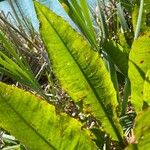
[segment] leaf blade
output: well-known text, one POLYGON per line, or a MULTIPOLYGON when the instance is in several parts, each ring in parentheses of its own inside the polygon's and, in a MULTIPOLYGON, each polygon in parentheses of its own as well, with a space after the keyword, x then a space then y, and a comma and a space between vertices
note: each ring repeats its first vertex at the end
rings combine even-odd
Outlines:
POLYGON ((95 144, 90 140, 89 132, 81 129, 81 124, 77 121, 63 114, 58 115, 56 114, 54 106, 50 105, 41 99, 42 98, 37 97, 30 93, 22 90, 15 87, 9 86, 5 84, 0 82, 0 115, 1 119, 0 126, 9 131, 13 134, 24 144, 30 149, 43 149, 47 150, 54 149, 64 149, 69 143, 70 149, 74 150, 75 147, 83 149, 89 149, 96 148, 95 144), (84 142, 87 142, 89 147, 86 146, 86 144, 83 145, 84 142))
POLYGON ((149 38, 150 32, 145 33, 145 35, 141 36, 136 40, 134 42, 132 46, 132 48, 129 57, 129 71, 128 69, 129 78, 131 82, 131 98, 132 102, 135 107, 137 111, 142 111, 143 101, 145 101, 143 94, 144 95, 143 91, 144 89, 144 83, 146 79, 146 74, 147 72, 150 68, 150 61, 149 63, 150 55, 150 51, 149 49, 150 45, 149 38))
POLYGON ((40 32, 41 34, 49 55, 49 57, 52 62, 53 69, 55 74, 59 80, 62 86, 76 102, 82 102, 84 106, 84 113, 91 113, 99 119, 97 120, 102 120, 102 124, 104 128, 105 128, 110 132, 114 139, 118 139, 117 136, 120 138, 119 127, 120 126, 114 112, 113 115, 114 107, 117 105, 116 94, 109 76, 108 72, 107 72, 103 62, 98 53, 92 50, 91 48, 81 35, 76 32, 61 18, 57 16, 49 10, 43 6, 37 3, 35 3, 36 10, 41 23, 41 27, 40 32), (115 120, 116 124, 113 123, 113 120, 115 120), (109 107, 109 110, 106 109, 109 107), (118 129, 115 128, 118 126, 118 129))

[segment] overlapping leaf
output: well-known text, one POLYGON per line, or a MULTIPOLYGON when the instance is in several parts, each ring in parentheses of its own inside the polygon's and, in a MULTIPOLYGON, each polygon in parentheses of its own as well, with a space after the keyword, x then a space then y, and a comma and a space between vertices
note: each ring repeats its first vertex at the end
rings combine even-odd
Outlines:
POLYGON ((139 37, 138 39, 134 41, 131 52, 130 51, 129 64, 129 76, 131 83, 131 96, 132 102, 137 110, 139 111, 141 110, 143 105, 143 101, 149 102, 148 101, 148 99, 145 99, 145 95, 147 95, 148 89, 145 89, 144 87, 144 83, 146 87, 149 87, 150 81, 149 83, 149 79, 146 76, 147 73, 150 68, 150 40, 149 35, 150 37, 150 32, 148 32, 144 35, 139 37))
POLYGON ((54 106, 49 104, 40 98, 33 95, 33 94, 24 91, 15 87, 6 85, 6 84, 0 82, 0 126, 8 131, 12 134, 24 144, 26 145, 28 149, 35 150, 49 150, 53 149, 62 150, 66 149, 73 150, 79 149, 84 150, 86 149, 89 150, 97 149, 95 145, 90 138, 90 133, 83 129, 81 129, 82 125, 76 120, 69 117, 64 114, 56 114, 54 106))
POLYGON ((148 71, 150 68, 150 48, 149 50, 150 44, 150 4, 149 0, 143 0, 145 1, 141 1, 140 4, 136 4, 134 8, 132 19, 133 19, 133 24, 135 31, 135 40, 132 46, 131 52, 129 58, 130 58, 129 63, 129 70, 128 72, 131 83, 131 95, 132 101, 136 109, 139 111, 141 110, 143 105, 143 101, 145 101, 149 103, 147 98, 146 98, 148 94, 147 91, 149 89, 145 89, 145 87, 149 87, 149 79, 147 79, 146 75, 148 71))
POLYGON ((59 80, 61 85, 65 89, 75 102, 83 103, 83 111, 86 113, 90 113, 94 115, 97 119, 101 121, 102 125, 106 131, 110 133, 114 139, 121 138, 119 131, 120 130, 120 126, 114 112, 114 109, 117 104, 116 93, 113 86, 108 73, 103 62, 98 53, 92 50, 90 46, 83 37, 71 28, 68 23, 67 23, 60 17, 56 15, 51 11, 45 7, 35 2, 36 9, 39 20, 41 25, 40 32, 48 52, 50 60, 51 60, 53 69, 55 74, 59 80))
POLYGON ((109 56, 112 60, 115 65, 116 63, 116 65, 122 73, 126 76, 127 76, 128 72, 128 57, 129 57, 127 52, 126 52, 122 46, 112 41, 109 41, 105 43, 104 46, 104 51, 106 51, 109 56))
POLYGON ((73 0, 69 1, 63 0, 59 0, 66 12, 67 10, 68 14, 73 21, 78 27, 83 34, 88 40, 91 45, 95 48, 98 49, 97 42, 96 43, 96 38, 95 34, 96 35, 92 24, 92 20, 90 16, 88 5, 86 1, 87 0, 83 0, 75 1, 73 0))

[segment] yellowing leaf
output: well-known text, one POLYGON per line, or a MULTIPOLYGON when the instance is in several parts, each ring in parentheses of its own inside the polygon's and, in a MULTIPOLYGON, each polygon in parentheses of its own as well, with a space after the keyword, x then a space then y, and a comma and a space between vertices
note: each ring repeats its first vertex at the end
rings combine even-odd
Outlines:
POLYGON ((89 113, 96 117, 101 123, 103 128, 115 139, 121 139, 121 134, 120 125, 115 113, 115 107, 117 106, 117 102, 116 93, 110 78, 109 74, 106 69, 104 64, 98 53, 93 50, 87 42, 80 34, 73 30, 71 26, 64 20, 45 7, 36 2, 35 3, 36 9, 39 20, 41 25, 40 30, 41 35, 50 58, 52 64, 53 70, 61 85, 68 93, 75 102, 83 103, 83 110, 85 113, 89 113))
POLYGON ((145 95, 145 93, 144 93, 146 89, 144 89, 144 84, 147 79, 146 76, 147 71, 150 69, 150 37, 150 32, 148 32, 144 34, 146 35, 141 36, 136 40, 134 42, 130 53, 129 60, 129 69, 128 73, 131 83, 131 98, 132 102, 134 105, 137 111, 141 111, 142 109, 143 104, 143 100, 146 101, 146 100, 143 95, 145 95))
POLYGON ((97 149, 95 145, 90 138, 90 132, 80 128, 83 126, 75 119, 71 118, 64 114, 56 114, 54 106, 49 104, 40 98, 33 95, 33 94, 24 91, 15 87, 6 85, 6 84, 0 82, 0 126, 8 131, 24 144, 25 144, 28 149, 35 150, 63 150, 65 149, 74 150, 78 149, 85 150, 85 149, 90 150, 97 149))

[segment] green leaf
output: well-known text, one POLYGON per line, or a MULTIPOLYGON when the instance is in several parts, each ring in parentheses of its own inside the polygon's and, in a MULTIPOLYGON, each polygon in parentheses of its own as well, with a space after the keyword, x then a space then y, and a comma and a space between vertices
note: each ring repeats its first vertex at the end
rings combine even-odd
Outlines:
POLYGON ((109 56, 112 60, 113 62, 124 75, 127 76, 128 72, 128 54, 124 49, 122 46, 117 43, 116 43, 113 41, 106 41, 103 47, 104 51, 106 51, 109 56))
POLYGON ((138 114, 136 119, 135 122, 135 127, 134 131, 136 139, 138 142, 138 146, 139 150, 144 150, 149 149, 150 145, 149 141, 150 137, 150 125, 149 120, 150 108, 148 108, 148 109, 138 114))
POLYGON ((8 39, 7 39, 5 34, 0 31, 0 44, 1 42, 3 46, 3 50, 1 47, 0 52, 0 72, 6 75, 7 75, 18 82, 29 87, 44 97, 46 97, 39 84, 34 76, 32 71, 31 70, 31 69, 24 59, 24 56, 20 54, 19 53, 14 44, 8 39))
POLYGON ((132 15, 132 20, 135 33, 135 40, 142 32, 149 31, 150 31, 150 1, 148 0, 141 0, 140 5, 136 4, 134 7, 132 15))
POLYGON ((98 17, 101 23, 102 24, 100 24, 102 29, 102 33, 104 40, 108 38, 109 36, 108 31, 108 27, 105 14, 104 13, 103 9, 103 5, 106 5, 101 1, 97 0, 97 2, 96 0, 97 4, 98 8, 97 6, 98 9, 97 14, 98 12, 98 17))
POLYGON ((66 149, 69 145, 69 150, 73 150, 77 149, 86 150, 84 149, 91 150, 96 149, 95 145, 90 138, 90 132, 80 128, 83 126, 79 122, 72 118, 71 118, 64 114, 56 114, 54 106, 50 105, 39 97, 37 97, 30 93, 17 88, 12 86, 7 85, 1 82, 0 83, 0 116, 1 120, 0 122, 0 126, 8 131, 18 139, 24 144, 25 144, 28 149, 35 150, 46 150, 55 149, 59 150, 66 149))
MULTIPOLYGON (((145 99, 145 95, 147 95, 146 91, 145 87, 144 89, 144 82, 146 84, 145 86, 148 87, 150 83, 147 80, 146 75, 148 71, 150 68, 150 48, 149 50, 150 44, 150 40, 149 35, 150 37, 150 32, 145 33, 145 35, 141 36, 136 40, 134 42, 132 46, 132 47, 129 58, 129 70, 128 72, 129 78, 131 82, 131 98, 132 102, 134 105, 137 111, 142 111, 143 101, 148 101, 145 99)), ((146 89, 148 90, 150 89, 146 89)))
POLYGON ((91 32, 93 37, 93 42, 95 39, 95 45, 96 43, 96 39, 94 29, 92 23, 92 18, 91 18, 89 10, 88 5, 86 1, 87 0, 80 0, 80 3, 82 11, 84 15, 84 17, 86 21, 86 23, 90 32, 91 32))
POLYGON ((143 150, 148 150, 150 146, 150 125, 149 120, 150 108, 148 108, 148 109, 138 114, 136 119, 135 122, 135 127, 134 131, 135 135, 135 144, 130 145, 127 149, 128 150, 138 150, 136 149, 143 150))
POLYGON ((136 24, 137 24, 138 12, 139 8, 136 4, 133 8, 132 15, 132 21, 134 33, 136 30, 136 24))
POLYGON ((93 47, 94 48, 98 50, 98 46, 96 40, 96 36, 93 25, 92 24, 92 18, 90 16, 89 9, 86 1, 84 0, 75 1, 73 0, 69 1, 63 0, 62 6, 64 6, 64 3, 69 9, 68 15, 70 16, 70 17, 79 28, 80 30, 87 39, 89 42, 93 47))
POLYGON ((137 139, 138 140, 142 140, 143 137, 143 140, 145 136, 143 135, 149 135, 150 137, 150 125, 149 120, 150 108, 146 109, 146 110, 141 112, 138 114, 137 115, 135 122, 135 128, 134 126, 135 130, 134 128, 135 136, 137 139))
POLYGON ((150 1, 148 0, 144 0, 143 9, 142 19, 141 26, 141 30, 142 32, 146 31, 150 31, 150 1))
POLYGON ((144 101, 148 103, 149 106, 150 104, 150 70, 148 70, 146 74, 145 82, 144 83, 143 96, 144 101))
POLYGON ((39 20, 41 25, 40 32, 47 50, 50 59, 52 63, 53 70, 56 76, 59 80, 61 85, 68 93, 74 101, 83 104, 83 109, 84 113, 90 113, 94 116, 99 120, 100 120, 102 125, 107 132, 111 134, 114 139, 121 138, 120 125, 118 121, 114 111, 117 104, 116 92, 115 91, 109 75, 102 60, 97 52, 93 51, 93 50, 83 37, 73 30, 68 23, 61 18, 45 7, 36 2, 35 3, 36 9, 39 20))
POLYGON ((140 3, 139 9, 137 10, 139 10, 138 15, 137 22, 136 26, 134 39, 137 39, 139 35, 141 27, 142 20, 143 8, 144 4, 144 0, 141 0, 140 3))
POLYGON ((129 29, 125 18, 124 15, 123 9, 121 5, 121 2, 119 2, 116 6, 118 17, 123 30, 124 30, 124 32, 128 31, 129 29))

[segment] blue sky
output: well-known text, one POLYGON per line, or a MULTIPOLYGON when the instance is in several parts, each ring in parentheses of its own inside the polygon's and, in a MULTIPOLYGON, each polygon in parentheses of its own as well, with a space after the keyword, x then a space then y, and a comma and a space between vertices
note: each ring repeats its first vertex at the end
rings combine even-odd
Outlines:
MULTIPOLYGON (((23 10, 23 11, 28 18, 29 18, 33 25, 36 30, 38 31, 38 22, 36 14, 34 9, 33 2, 32 0, 18 0, 18 1, 20 5, 23 10)), ((6 1, 0 2, 0 10, 3 10, 6 15, 8 12, 12 12, 12 11, 8 3, 8 0, 4 0, 6 1)), ((11 0, 13 1, 15 0, 11 0)))
MULTIPOLYGON (((33 25, 36 30, 37 31, 38 31, 39 25, 37 17, 35 11, 33 4, 33 1, 31 0, 18 0, 19 3, 22 9, 25 14, 31 21, 33 25)), ((66 14, 57 0, 39 0, 41 3, 47 6, 59 15, 64 17, 66 20, 70 22, 70 24, 74 26, 70 19, 66 14)), ((3 10, 6 14, 10 11, 11 13, 12 11, 8 3, 8 0, 4 0, 6 1, 0 2, 0 10, 3 10)), ((94 0, 88 0, 93 7, 94 4, 94 0)), ((13 1, 15 0, 11 0, 13 1)))

